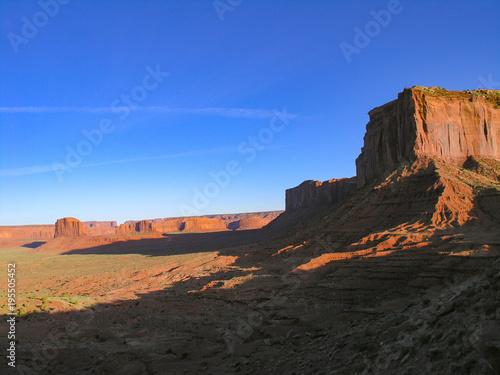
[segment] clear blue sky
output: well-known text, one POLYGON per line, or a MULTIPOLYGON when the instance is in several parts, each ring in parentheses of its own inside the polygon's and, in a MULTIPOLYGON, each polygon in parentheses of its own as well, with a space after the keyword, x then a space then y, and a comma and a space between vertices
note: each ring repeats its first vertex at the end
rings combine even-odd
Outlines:
POLYGON ((500 1, 401 1, 399 7, 388 1, 233 1, 229 11, 226 0, 219 1, 217 13, 213 1, 85 1, 71 0, 55 6, 53 1, 14 1, 0 1, 0 124, 1 128, 0 225, 44 224, 69 215, 84 220, 119 220, 180 216, 190 207, 198 214, 243 212, 284 209, 284 191, 307 179, 324 180, 356 175, 354 161, 360 152, 369 110, 396 98, 399 91, 414 85, 439 86, 454 90, 472 89, 492 83, 499 90, 500 33, 498 28, 500 1), (214 185, 212 174, 228 169, 234 174, 214 185), (272 111, 286 108, 289 117, 284 124, 272 111), (347 58, 340 47, 342 42, 358 49, 347 58), (371 11, 379 12, 393 6, 390 21, 384 11, 377 22, 371 11), (370 33, 369 40, 356 39, 357 29, 370 33), (93 132, 95 146, 82 132, 93 132), (257 144, 250 145, 251 137, 257 137, 257 144))

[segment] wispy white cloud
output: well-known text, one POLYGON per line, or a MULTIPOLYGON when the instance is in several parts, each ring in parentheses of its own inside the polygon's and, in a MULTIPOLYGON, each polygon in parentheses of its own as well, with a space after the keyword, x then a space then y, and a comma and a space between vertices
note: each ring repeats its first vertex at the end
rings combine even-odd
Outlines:
MULTIPOLYGON (((257 118, 255 119, 271 118, 275 116, 274 110, 243 108, 209 107, 197 108, 174 108, 166 106, 138 106, 136 107, 129 107, 130 111, 139 112, 162 113, 182 115, 185 114, 192 115, 215 116, 241 118, 257 118)), ((113 113, 112 107, 59 107, 37 106, 26 106, 24 107, 0 107, 0 113, 31 113, 35 114, 40 113, 89 113, 104 114, 113 113)))
MULTIPOLYGON (((57 165, 57 169, 69 169, 93 167, 136 162, 158 160, 174 158, 178 158, 198 156, 204 156, 225 154, 237 152, 236 148, 228 148, 218 148, 207 150, 193 150, 188 152, 151 157, 140 157, 116 160, 97 163, 83 164, 73 168, 64 165, 59 163, 57 165)), ((54 168, 52 164, 47 164, 45 165, 39 165, 27 167, 14 168, 4 169, 0 170, 0 177, 10 177, 23 176, 44 173, 54 172, 54 168)))
MULTIPOLYGON (((95 163, 83 164, 73 168, 57 162, 57 170, 94 167, 137 162, 189 157, 204 156, 229 154, 238 152, 237 147, 222 147, 206 150, 194 150, 183 153, 171 154, 158 156, 129 158, 95 163)), ((12 177, 23 176, 46 173, 55 172, 55 168, 53 164, 46 164, 27 167, 13 168, 4 169, 0 170, 0 177, 12 177)), ((275 149, 282 148, 285 146, 276 146, 266 147, 266 149, 275 149)))

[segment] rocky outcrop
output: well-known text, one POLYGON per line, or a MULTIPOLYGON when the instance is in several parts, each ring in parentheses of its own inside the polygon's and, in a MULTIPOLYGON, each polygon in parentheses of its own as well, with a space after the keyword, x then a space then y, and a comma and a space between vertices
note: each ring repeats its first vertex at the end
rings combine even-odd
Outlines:
POLYGON ((151 232, 154 231, 153 223, 147 220, 142 220, 136 223, 135 224, 135 231, 139 233, 151 232))
POLYGON ((54 237, 63 237, 82 236, 87 234, 87 227, 80 221, 74 218, 67 217, 67 218, 58 219, 55 225, 55 233, 54 237))
POLYGON ((116 233, 119 234, 126 234, 130 232, 131 230, 131 228, 126 224, 120 224, 116 229, 116 233))
POLYGON ((122 224, 116 228, 116 233, 120 234, 139 233, 146 233, 155 232, 155 224, 148 220, 141 220, 141 221, 122 224))
POLYGON ((154 226, 156 230, 162 233, 176 232, 180 231, 183 224, 182 220, 178 219, 166 219, 159 223, 155 223, 154 226))
POLYGON ((24 225, 22 226, 0 226, 0 239, 50 239, 54 237, 55 228, 54 225, 24 225))
POLYGON ((239 222, 239 229, 244 230, 261 228, 268 224, 271 220, 264 218, 256 216, 252 217, 251 217, 240 219, 239 222))
POLYGON ((370 120, 367 125, 362 152, 356 161, 357 183, 359 188, 387 172, 393 171, 400 164, 405 161, 413 161, 420 156, 435 157, 453 164, 463 164, 469 156, 484 158, 500 158, 500 92, 496 90, 450 91, 435 87, 427 88, 417 86, 410 89, 406 89, 398 95, 398 99, 369 111, 370 120))
POLYGON ((322 182, 309 180, 302 183, 297 187, 286 190, 286 211, 294 210, 303 207, 316 206, 328 204, 333 204, 341 201, 348 197, 348 196, 357 189, 356 178, 351 178, 335 179, 322 182))
MULTIPOLYGON (((267 212, 260 212, 212 215, 207 215, 196 217, 177 217, 151 220, 154 230, 160 233, 185 232, 207 232, 227 230, 248 229, 259 229, 266 225, 280 215, 284 211, 269 211, 267 212)), ((126 225, 135 224, 136 222, 130 221, 125 223, 126 225)), ((127 226, 126 230, 129 231, 127 226)))
POLYGON ((198 217, 194 217, 185 221, 181 227, 181 231, 186 232, 198 232, 219 231, 225 230, 227 229, 225 221, 219 219, 215 219, 198 217))

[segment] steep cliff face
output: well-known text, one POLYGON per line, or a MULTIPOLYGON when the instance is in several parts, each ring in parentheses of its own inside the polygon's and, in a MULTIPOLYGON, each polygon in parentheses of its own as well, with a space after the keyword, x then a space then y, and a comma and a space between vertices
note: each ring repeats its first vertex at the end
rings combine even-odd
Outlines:
POLYGON ((358 188, 387 172, 392 171, 403 161, 413 161, 419 156, 435 157, 453 164, 463 164, 469 156, 484 158, 500 158, 500 92, 496 90, 450 91, 439 88, 426 88, 417 86, 403 91, 396 100, 369 111, 370 121, 367 125, 362 151, 356 162, 358 188))
POLYGON ((309 180, 302 183, 297 187, 286 190, 286 211, 294 210, 303 207, 337 203, 343 200, 356 190, 357 186, 355 177, 350 178, 335 179, 322 182, 309 180))
POLYGON ((142 220, 136 223, 135 224, 135 231, 139 233, 151 232, 154 231, 154 224, 151 222, 147 220, 142 220))
POLYGON ((87 234, 87 227, 80 221, 74 218, 66 218, 58 219, 55 225, 55 233, 54 237, 65 237, 78 236, 82 236, 87 234))
POLYGON ((155 224, 148 220, 143 220, 136 222, 122 224, 116 228, 116 233, 119 234, 127 234, 135 232, 138 233, 145 233, 154 232, 155 230, 155 224))
POLYGON ((222 231, 227 229, 225 221, 219 219, 215 219, 199 217, 193 217, 183 222, 183 224, 181 227, 181 231, 186 232, 197 232, 218 231, 222 231))
POLYGON ((54 237, 54 231, 55 229, 54 225, 27 225, 23 226, 0 226, 0 239, 50 239, 54 237))
POLYGON ((181 227, 183 223, 180 219, 166 219, 159 223, 155 223, 154 226, 156 230, 162 233, 176 232, 180 231, 181 227))

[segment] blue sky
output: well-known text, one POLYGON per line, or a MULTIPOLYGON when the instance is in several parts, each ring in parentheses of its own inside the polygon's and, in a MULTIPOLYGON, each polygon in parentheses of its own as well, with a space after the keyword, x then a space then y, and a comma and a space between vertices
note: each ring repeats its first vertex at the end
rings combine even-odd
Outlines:
POLYGON ((500 1, 322 1, 219 1, 196 1, 20 1, 0 0, 0 115, 1 137, 0 196, 0 225, 45 224, 69 215, 84 220, 126 220, 200 214, 244 212, 284 209, 284 191, 307 179, 324 180, 356 175, 354 161, 360 152, 369 110, 396 98, 402 88, 416 85, 439 86, 454 90, 474 89, 480 86, 499 89, 500 34, 498 28, 500 1), (347 58, 339 46, 343 43, 358 49, 347 58), (372 35, 364 39, 355 39, 358 30, 372 35))

